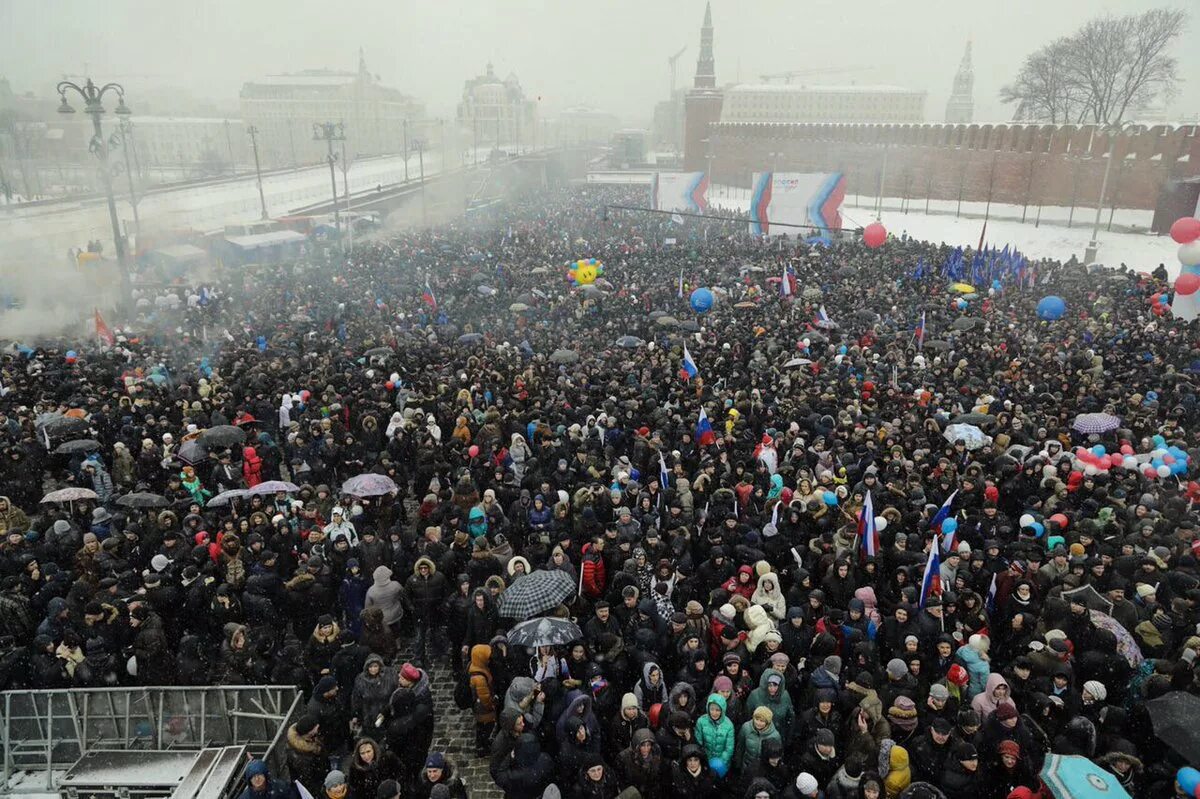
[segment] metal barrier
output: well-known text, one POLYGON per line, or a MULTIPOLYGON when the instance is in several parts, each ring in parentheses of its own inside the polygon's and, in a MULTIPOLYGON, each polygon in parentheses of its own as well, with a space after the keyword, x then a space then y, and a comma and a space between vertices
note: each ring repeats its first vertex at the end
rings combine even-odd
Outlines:
POLYGON ((64 773, 91 751, 137 750, 147 753, 168 750, 192 751, 216 747, 244 746, 249 753, 266 760, 273 774, 282 774, 286 755, 285 733, 304 698, 295 686, 219 686, 173 687, 169 686, 76 690, 12 691, 0 693, 0 745, 3 749, 0 794, 57 792, 64 773))

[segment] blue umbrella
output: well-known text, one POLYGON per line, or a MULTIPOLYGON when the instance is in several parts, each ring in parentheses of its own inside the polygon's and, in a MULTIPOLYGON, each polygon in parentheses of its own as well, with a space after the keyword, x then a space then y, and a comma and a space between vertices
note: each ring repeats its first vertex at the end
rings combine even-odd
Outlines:
POLYGON ((1042 781, 1055 799, 1131 799, 1128 793, 1120 784, 1115 776, 1082 756, 1052 754, 1047 757, 1040 774, 1042 781))

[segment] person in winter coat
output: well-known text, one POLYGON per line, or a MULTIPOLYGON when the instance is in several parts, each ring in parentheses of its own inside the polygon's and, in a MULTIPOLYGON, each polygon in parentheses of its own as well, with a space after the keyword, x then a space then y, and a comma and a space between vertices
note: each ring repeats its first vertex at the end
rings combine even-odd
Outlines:
POLYGON ((613 772, 603 761, 598 754, 591 754, 585 758, 574 786, 572 795, 573 799, 616 799, 621 790, 617 777, 613 772))
POLYGON ((704 750, 696 744, 689 744, 683 747, 681 755, 678 761, 670 765, 670 786, 669 799, 714 799, 718 794, 715 777, 708 766, 704 750))
POLYGON ((388 702, 396 683, 396 670, 385 667, 384 660, 380 655, 372 654, 367 657, 362 673, 356 676, 351 693, 351 709, 352 723, 369 735, 382 735, 388 702))
POLYGON ((446 799, 468 799, 466 788, 460 778, 456 775, 453 763, 441 752, 434 751, 429 754, 413 788, 411 795, 414 799, 429 799, 437 787, 441 785, 446 799))
POLYGON ((614 762, 621 751, 631 745, 634 733, 649 726, 648 718, 640 708, 637 698, 633 693, 626 693, 622 697, 618 713, 608 725, 604 739, 604 755, 609 761, 614 762))
POLYGON ((887 799, 896 799, 912 781, 912 776, 907 749, 886 738, 880 749, 879 762, 881 775, 885 773, 884 784, 887 799))
POLYGON ((603 554, 605 545, 603 537, 597 536, 581 548, 582 567, 582 593, 587 597, 594 600, 603 596, 607 586, 606 566, 603 554))
POLYGON ((488 746, 497 718, 497 709, 495 705, 494 685, 489 663, 492 653, 492 647, 486 644, 480 644, 473 646, 470 653, 469 680, 474 696, 476 757, 482 757, 487 754, 488 746))
POLYGON ((643 799, 662 799, 665 793, 664 781, 666 777, 663 758, 653 734, 649 729, 642 729, 635 732, 629 746, 621 751, 617 759, 617 770, 621 777, 621 785, 635 787, 643 799))
POLYGON ((1001 705, 1013 705, 1010 688, 1004 676, 998 673, 990 673, 986 681, 984 690, 972 699, 971 706, 979 715, 981 719, 985 724, 994 711, 1001 705))
POLYGON ((161 618, 144 604, 140 604, 130 611, 130 625, 135 632, 132 644, 126 653, 136 658, 138 683, 145 685, 170 685, 174 679, 173 668, 173 660, 170 655, 171 648, 164 630, 161 618))
POLYGON ((971 635, 969 643, 962 645, 956 652, 956 660, 967 669, 969 676, 969 682, 966 699, 973 699, 986 690, 988 678, 991 673, 989 655, 985 637, 977 635, 971 635))
POLYGON ((735 750, 734 764, 739 773, 745 773, 748 768, 759 760, 764 742, 769 739, 777 740, 782 747, 782 738, 774 723, 771 708, 761 705, 752 712, 751 719, 743 723, 738 733, 735 750))
POLYGON ((341 756, 350 750, 350 741, 349 716, 338 695, 339 687, 335 678, 327 674, 316 683, 312 695, 304 711, 316 718, 320 727, 321 740, 324 751, 331 756, 341 756))
POLYGON ((260 484, 263 480, 262 472, 263 468, 263 462, 261 457, 257 453, 255 448, 251 446, 247 446, 243 448, 243 457, 242 474, 247 488, 252 488, 260 484))
POLYGON ((747 710, 752 712, 760 707, 767 707, 772 711, 775 727, 779 732, 782 742, 786 745, 790 743, 795 720, 795 715, 790 696, 785 688, 783 675, 773 668, 765 670, 759 679, 759 687, 751 692, 747 701, 747 710))
POLYGON ((948 799, 978 799, 982 785, 979 756, 974 746, 968 742, 959 742, 947 760, 940 784, 948 799))
POLYGON ((345 573, 338 594, 340 606, 342 610, 342 626, 357 638, 361 636, 362 628, 361 614, 365 607, 366 597, 370 584, 363 573, 358 559, 352 557, 347 560, 345 573))
POLYGON ((300 783, 314 796, 321 795, 323 788, 323 780, 329 769, 329 759, 322 745, 319 721, 315 716, 305 713, 288 728, 286 736, 287 748, 286 760, 287 772, 291 779, 300 783))
POLYGON ((653 705, 667 702, 669 697, 664 675, 657 663, 648 661, 643 666, 643 674, 642 678, 635 687, 633 692, 639 703, 640 708, 647 713, 653 705))
POLYGON ((247 765, 245 773, 247 784, 243 792, 239 795, 239 799, 289 799, 293 796, 294 790, 291 784, 286 780, 274 779, 270 776, 267 764, 259 759, 253 759, 247 765))
MULTIPOLYGON (((424 662, 427 647, 431 645, 431 637, 439 627, 436 616, 449 590, 445 575, 439 573, 433 560, 428 557, 422 557, 417 559, 413 567, 413 573, 406 582, 405 587, 408 598, 412 606, 417 632, 417 637, 414 646, 415 659, 424 662)), ((433 652, 440 652, 445 649, 432 642, 433 652)))
POLYGON ((395 780, 400 774, 400 759, 392 752, 382 749, 372 738, 364 736, 358 739, 352 752, 343 762, 341 769, 346 776, 353 797, 374 797, 380 785, 387 780, 395 780))
POLYGON ((383 614, 383 623, 394 632, 398 632, 399 625, 404 616, 407 599, 400 584, 392 579, 392 570, 386 566, 378 566, 372 574, 373 584, 367 591, 365 608, 379 607, 383 614))
POLYGON ((726 699, 718 693, 713 693, 706 699, 706 711, 695 723, 695 736, 697 744, 702 747, 709 762, 718 761, 727 771, 732 761, 736 743, 735 731, 732 723, 726 716, 726 699))
POLYGON ((314 684, 324 674, 332 669, 333 659, 339 648, 340 629, 332 615, 326 614, 319 617, 316 626, 306 642, 304 650, 304 664, 314 684))
POLYGON ((553 781, 556 770, 555 762, 549 755, 543 752, 536 737, 529 733, 523 733, 517 740, 511 757, 506 757, 493 772, 493 777, 497 785, 504 793, 504 799, 528 799, 532 797, 540 797, 548 785, 553 781))

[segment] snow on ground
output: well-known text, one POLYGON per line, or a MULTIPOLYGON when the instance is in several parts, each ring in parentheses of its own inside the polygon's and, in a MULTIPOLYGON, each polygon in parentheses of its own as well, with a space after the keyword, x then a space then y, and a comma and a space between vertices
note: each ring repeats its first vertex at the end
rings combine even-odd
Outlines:
MULTIPOLYGON (((1073 255, 1081 259, 1090 237, 1095 216, 1095 208, 1076 207, 1072 227, 1067 227, 1071 209, 1064 207, 1046 207, 1041 209, 1040 225, 1035 225, 1038 211, 1036 205, 1026 209, 1026 223, 1021 222, 1022 206, 992 203, 988 217, 986 243, 1002 248, 1006 244, 1015 247, 1028 257, 1067 260, 1073 255)), ((910 200, 907 212, 901 211, 901 198, 885 198, 879 219, 892 235, 906 234, 917 239, 974 247, 978 244, 983 224, 985 202, 962 202, 961 216, 956 218, 956 201, 931 201, 926 214, 924 200, 910 200)), ((1179 272, 1178 245, 1168 236, 1148 234, 1152 212, 1121 209, 1113 215, 1113 231, 1106 232, 1110 212, 1105 208, 1098 236, 1098 263, 1117 268, 1123 263, 1137 271, 1149 272, 1162 263, 1173 276, 1179 272)), ((876 220, 874 197, 848 195, 842 209, 846 226, 859 227, 876 220)), ((715 185, 708 197, 715 206, 745 211, 749 205, 749 190, 715 185)))

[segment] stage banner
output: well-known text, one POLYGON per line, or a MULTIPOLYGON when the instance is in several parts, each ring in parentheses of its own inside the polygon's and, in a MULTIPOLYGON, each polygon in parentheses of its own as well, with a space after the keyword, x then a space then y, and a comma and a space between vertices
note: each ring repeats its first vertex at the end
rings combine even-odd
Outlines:
POLYGON ((651 197, 652 206, 655 210, 675 212, 705 213, 708 207, 707 196, 709 182, 705 172, 660 172, 655 174, 652 182, 651 197))
POLYGON ((845 194, 845 181, 843 173, 788 173, 756 172, 752 177, 749 227, 751 234, 763 236, 788 234, 812 237, 828 238, 842 228, 840 210, 845 194), (781 225, 807 225, 811 228, 786 227, 781 225))

